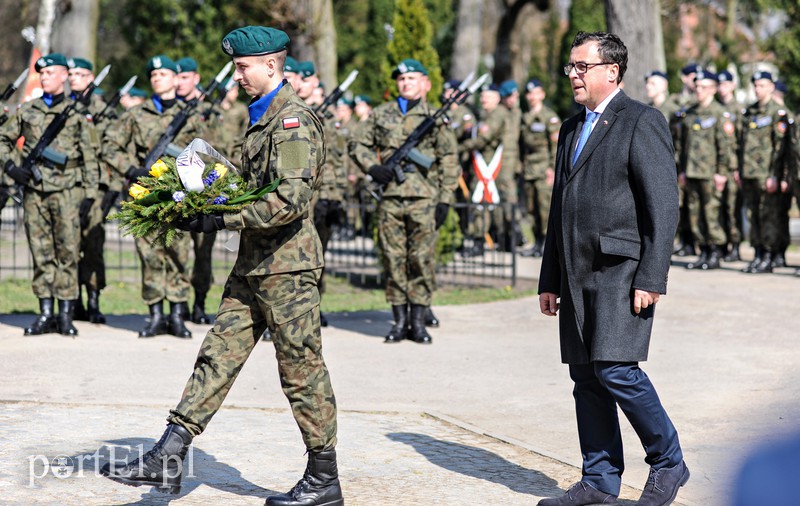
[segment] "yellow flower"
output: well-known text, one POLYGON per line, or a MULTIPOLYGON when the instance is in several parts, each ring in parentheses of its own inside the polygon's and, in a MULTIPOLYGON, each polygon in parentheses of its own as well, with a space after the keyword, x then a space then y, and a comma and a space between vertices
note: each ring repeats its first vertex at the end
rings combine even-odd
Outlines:
POLYGON ((154 177, 159 178, 166 172, 169 170, 169 167, 160 159, 152 165, 149 174, 154 177))
POLYGON ((217 173, 220 179, 224 177, 229 169, 224 165, 219 163, 215 163, 214 169, 217 173))
POLYGON ((129 195, 137 200, 149 194, 151 192, 146 188, 138 184, 134 184, 130 186, 129 195))

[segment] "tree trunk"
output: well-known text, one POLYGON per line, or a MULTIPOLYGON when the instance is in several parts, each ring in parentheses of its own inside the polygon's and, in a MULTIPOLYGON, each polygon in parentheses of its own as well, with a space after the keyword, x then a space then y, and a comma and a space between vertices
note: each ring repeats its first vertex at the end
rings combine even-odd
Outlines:
POLYGON ((452 60, 450 75, 445 77, 462 80, 471 72, 476 72, 480 63, 481 53, 481 25, 483 5, 483 0, 459 0, 456 27, 456 32, 453 50, 455 56, 452 60))
POLYGON ((315 48, 317 71, 320 81, 325 85, 326 93, 330 93, 338 83, 337 76, 337 69, 338 63, 336 49, 337 41, 334 23, 333 6, 332 0, 311 0, 311 17, 310 21, 315 35, 312 42, 315 48))
POLYGON ((51 51, 51 36, 56 13, 56 0, 42 0, 40 5, 39 12, 38 21, 36 29, 36 36, 35 47, 38 48, 42 55, 48 55, 51 51))
POLYGON ((624 78, 626 94, 637 100, 646 101, 646 97, 643 76, 653 70, 666 71, 666 64, 660 15, 660 0, 637 0, 632 2, 628 0, 606 0, 606 14, 608 31, 614 33, 620 37, 628 49, 628 67, 624 78))
POLYGON ((99 18, 99 0, 73 0, 62 4, 64 9, 55 21, 51 41, 51 46, 68 57, 81 57, 93 62, 96 55, 96 36, 99 18))

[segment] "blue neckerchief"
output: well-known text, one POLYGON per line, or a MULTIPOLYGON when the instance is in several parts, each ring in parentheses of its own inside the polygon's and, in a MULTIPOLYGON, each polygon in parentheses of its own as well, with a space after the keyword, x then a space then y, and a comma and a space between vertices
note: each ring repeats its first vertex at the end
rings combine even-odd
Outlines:
POLYGON ((53 95, 48 93, 43 93, 42 98, 48 107, 48 108, 52 107, 54 97, 53 95))
POLYGON ((163 105, 160 96, 156 95, 152 95, 152 100, 156 109, 159 113, 159 114, 163 113, 163 105))
POLYGON ((79 96, 76 92, 72 91, 70 94, 70 98, 74 101, 76 101, 79 99, 80 95, 79 96))
POLYGON ((250 124, 251 126, 258 122, 265 113, 271 104, 271 103, 278 92, 283 86, 286 81, 282 81, 277 88, 266 95, 256 100, 249 105, 248 109, 250 120, 250 124))
POLYGON ((406 99, 402 97, 397 97, 398 104, 403 115, 407 114, 408 107, 408 103, 409 103, 408 99, 406 99))

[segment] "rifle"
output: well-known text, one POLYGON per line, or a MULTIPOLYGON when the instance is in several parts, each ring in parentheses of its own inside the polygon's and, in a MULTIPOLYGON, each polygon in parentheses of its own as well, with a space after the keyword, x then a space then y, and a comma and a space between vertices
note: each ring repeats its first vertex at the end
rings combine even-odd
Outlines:
POLYGON ((36 163, 42 158, 57 165, 66 165, 67 157, 63 154, 49 148, 49 144, 54 140, 66 124, 69 117, 76 108, 78 102, 86 105, 93 92, 105 78, 111 68, 108 64, 87 88, 79 99, 70 103, 68 107, 56 116, 47 127, 37 143, 24 160, 19 168, 9 159, 5 166, 6 172, 13 177, 12 172, 16 172, 24 177, 28 173, 33 179, 34 183, 39 184, 42 180, 42 174, 36 163))
MULTIPOLYGON (((198 106, 201 98, 212 95, 213 93, 231 69, 233 62, 229 61, 212 81, 204 90, 198 98, 188 101, 186 106, 178 112, 162 134, 157 142, 147 155, 142 166, 146 172, 164 153, 177 156, 176 151, 180 148, 169 146, 185 125, 191 115, 198 106)), ((137 168, 131 167, 128 172, 136 172, 137 168)))
POLYGON ((136 82, 138 76, 133 75, 126 83, 123 87, 118 90, 100 113, 93 117, 93 122, 96 124, 107 118, 110 113, 116 108, 119 103, 122 96, 127 95, 136 82))
POLYGON ((207 109, 202 113, 201 117, 203 121, 207 121, 211 116, 214 112, 214 108, 220 104, 225 98, 227 94, 237 83, 231 79, 222 89, 217 95, 217 97, 212 101, 207 109))
POLYGON ((383 164, 393 170, 397 184, 402 184, 406 179, 401 165, 406 159, 426 169, 430 169, 435 160, 424 155, 416 147, 434 128, 438 120, 448 112, 454 104, 462 105, 469 96, 479 89, 489 77, 488 73, 483 75, 472 83, 473 74, 469 75, 456 90, 433 115, 425 118, 411 133, 403 143, 383 164))
MULTIPOLYGON (((0 102, 4 102, 8 100, 16 91, 27 78, 29 71, 30 70, 26 68, 18 77, 13 83, 9 84, 0 96, 0 102)), ((0 117, 0 125, 4 124, 8 117, 8 110, 5 110, 0 117)))
POLYGON ((313 112, 319 117, 326 116, 327 118, 328 113, 327 111, 329 107, 337 102, 347 90, 358 75, 358 70, 353 70, 344 81, 333 90, 324 100, 324 101, 313 108, 313 112))

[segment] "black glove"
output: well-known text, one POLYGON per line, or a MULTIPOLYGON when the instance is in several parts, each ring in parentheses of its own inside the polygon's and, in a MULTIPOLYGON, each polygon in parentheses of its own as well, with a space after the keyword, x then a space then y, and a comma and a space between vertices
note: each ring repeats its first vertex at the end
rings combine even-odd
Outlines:
POLYGON ((313 217, 315 228, 319 229, 324 226, 327 222, 328 206, 331 201, 326 199, 319 199, 314 206, 313 217))
POLYGON ((6 186, 0 186, 0 210, 1 212, 4 208, 10 196, 10 188, 6 186))
POLYGON ((119 196, 119 192, 115 191, 107 191, 104 195, 101 204, 101 208, 102 212, 103 220, 105 220, 116 201, 119 196))
POLYGON ((215 214, 210 214, 200 215, 193 218, 186 218, 176 221, 176 228, 185 231, 199 233, 211 233, 220 230, 225 229, 225 225, 223 215, 214 213, 215 214))
POLYGON ((394 178, 394 172, 387 166, 377 164, 379 165, 374 165, 368 170, 368 174, 372 177, 373 181, 381 185, 386 185, 391 182, 394 178))
POLYGON ((328 205, 327 214, 327 222, 328 226, 338 225, 340 226, 346 224, 346 214, 343 207, 341 201, 331 200, 328 205))
POLYGON ((90 214, 91 208, 95 200, 91 198, 85 198, 81 203, 79 209, 79 215, 80 225, 83 230, 89 226, 90 218, 90 214))
POLYGON ((437 203, 435 209, 434 217, 435 219, 435 229, 439 229, 445 221, 447 217, 449 210, 449 204, 445 203, 437 203))
POLYGON ((128 168, 128 169, 124 175, 125 179, 130 182, 134 182, 143 176, 147 175, 149 171, 147 169, 139 167, 132 166, 128 168))
POLYGON ((6 173, 19 185, 25 186, 29 181, 33 175, 30 169, 24 167, 20 167, 16 165, 10 160, 6 161, 5 169, 6 173))

